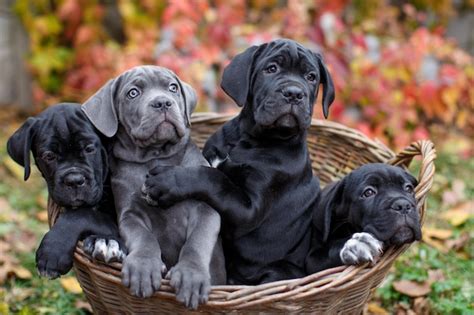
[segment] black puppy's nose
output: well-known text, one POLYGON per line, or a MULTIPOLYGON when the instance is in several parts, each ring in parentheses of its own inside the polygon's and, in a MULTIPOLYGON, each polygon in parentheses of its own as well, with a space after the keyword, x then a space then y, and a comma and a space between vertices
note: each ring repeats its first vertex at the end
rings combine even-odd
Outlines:
POLYGON ((282 93, 286 99, 291 100, 299 100, 303 99, 304 95, 304 93, 302 89, 300 87, 296 86, 289 86, 282 89, 282 93))
POLYGON ((404 214, 408 213, 413 210, 414 206, 412 203, 407 200, 401 199, 399 199, 392 203, 391 208, 392 209, 396 211, 402 212, 404 214))
POLYGON ((163 98, 159 98, 161 99, 156 99, 151 102, 150 105, 152 108, 160 110, 166 110, 172 106, 172 104, 171 100, 163 98))
POLYGON ((85 184, 85 178, 82 174, 74 172, 73 172, 68 174, 64 177, 64 184, 70 187, 79 187, 85 184))

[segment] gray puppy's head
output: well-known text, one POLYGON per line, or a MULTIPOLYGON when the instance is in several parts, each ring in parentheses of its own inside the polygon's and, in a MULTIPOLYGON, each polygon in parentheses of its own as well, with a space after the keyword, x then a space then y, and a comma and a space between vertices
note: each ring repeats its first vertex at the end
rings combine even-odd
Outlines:
POLYGON ((258 46, 252 46, 234 58, 224 71, 221 85, 225 92, 240 106, 244 107, 243 112, 252 118, 253 128, 256 133, 265 133, 285 137, 299 134, 310 126, 314 103, 317 97, 319 85, 323 85, 323 97, 322 104, 324 116, 328 116, 329 107, 334 100, 335 92, 332 80, 320 54, 316 53, 289 39, 280 39, 258 46))
POLYGON ((321 199, 318 205, 317 211, 313 219, 314 225, 323 225, 324 236, 322 240, 327 240, 330 232, 334 233, 339 228, 348 223, 358 231, 370 233, 379 240, 387 245, 408 243, 421 239, 421 226, 414 193, 417 182, 413 176, 400 167, 379 163, 369 163, 353 171, 338 182, 331 184, 323 190, 321 199))
POLYGON ((97 129, 109 138, 116 134, 120 124, 136 146, 144 148, 154 145, 176 144, 184 137, 189 135, 190 116, 196 105, 197 101, 196 93, 192 87, 179 79, 174 72, 168 69, 156 66, 140 66, 131 69, 111 80, 83 104, 83 110, 97 129))

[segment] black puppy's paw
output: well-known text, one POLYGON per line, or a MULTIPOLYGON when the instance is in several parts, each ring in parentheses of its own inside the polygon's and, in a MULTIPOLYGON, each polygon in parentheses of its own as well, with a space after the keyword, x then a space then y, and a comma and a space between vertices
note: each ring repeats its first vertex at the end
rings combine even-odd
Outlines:
POLYGON ((340 257, 343 263, 347 265, 355 265, 367 262, 373 262, 381 256, 383 249, 383 243, 375 238, 369 233, 362 232, 360 233, 354 233, 351 238, 344 245, 340 252, 340 257))
POLYGON ((176 202, 177 202, 180 195, 179 187, 177 178, 182 170, 180 167, 168 167, 170 166, 163 167, 162 166, 151 169, 141 189, 142 195, 148 204, 152 206, 158 206, 163 208, 167 208, 171 206, 176 202))
POLYGON ((83 247, 84 251, 94 259, 108 263, 111 262, 122 262, 126 255, 126 250, 122 243, 117 239, 111 237, 96 235, 91 235, 86 238, 83 242, 83 247))
POLYGON ((198 305, 207 302, 211 287, 210 278, 210 274, 201 268, 186 263, 178 262, 169 272, 166 277, 166 278, 170 279, 170 285, 175 289, 177 300, 182 303, 187 307, 194 310, 197 309, 198 305))
POLYGON ((43 239, 36 253, 36 266, 38 271, 41 276, 53 279, 65 274, 72 268, 73 262, 73 253, 75 244, 65 244, 64 242, 58 241, 48 233, 47 233, 43 239))
POLYGON ((130 288, 130 293, 135 296, 144 298, 152 296, 155 291, 159 290, 160 286, 161 286, 162 274, 166 272, 166 267, 163 263, 160 257, 159 257, 144 253, 133 253, 133 252, 125 257, 122 268, 122 281, 123 285, 130 288))

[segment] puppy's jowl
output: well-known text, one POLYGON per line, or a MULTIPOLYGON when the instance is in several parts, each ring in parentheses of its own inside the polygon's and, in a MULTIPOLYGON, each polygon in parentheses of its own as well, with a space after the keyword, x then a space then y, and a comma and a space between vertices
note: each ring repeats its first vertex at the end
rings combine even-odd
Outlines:
POLYGON ((206 143, 203 154, 217 168, 201 167, 186 168, 178 167, 158 167, 152 170, 145 184, 144 194, 164 208, 190 198, 206 202, 220 213, 223 220, 222 233, 224 240, 229 283, 254 284, 304 276, 304 261, 310 245, 310 219, 319 191, 319 180, 313 176, 306 141, 306 134, 310 124, 319 86, 323 86, 322 106, 325 117, 334 98, 333 83, 320 55, 309 50, 292 40, 277 40, 266 44, 251 47, 235 57, 224 71, 221 87, 242 109, 239 115, 225 124, 206 143))
POLYGON ((349 265, 375 261, 381 254, 383 248, 392 245, 399 245, 421 239, 421 227, 414 193, 414 189, 417 184, 416 179, 402 168, 379 163, 365 165, 355 170, 339 181, 328 185, 323 190, 313 217, 313 235, 311 249, 307 259, 306 266, 308 273, 312 273, 328 268, 344 264, 349 265))
MULTIPOLYGON (((140 66, 132 69, 110 81, 83 105, 83 109, 92 122, 109 140, 112 154, 110 155, 112 188, 117 210, 120 234, 126 242, 129 253, 123 261, 122 276, 123 285, 129 286, 132 294, 143 297, 148 297, 160 287, 163 272, 168 268, 167 276, 176 291, 178 300, 193 308, 207 300, 211 284, 225 284, 225 270, 223 254, 218 235, 220 228, 220 218, 217 212, 205 203, 198 201, 188 200, 175 204, 172 209, 165 211, 149 205, 143 200, 140 191, 149 170, 156 166, 179 165, 185 168, 200 165, 209 165, 190 138, 189 123, 190 116, 197 102, 195 91, 187 84, 183 82, 170 70, 155 66, 140 66)), ((179 185, 170 177, 163 179, 173 185, 179 185)))
MULTIPOLYGON (((44 237, 36 253, 36 263, 40 274, 47 277, 54 278, 66 273, 71 269, 74 249, 78 240, 92 234, 102 235, 113 239, 118 237, 118 232, 113 204, 110 199, 109 188, 103 186, 107 178, 108 168, 107 155, 99 137, 95 132, 93 127, 81 110, 79 104, 59 104, 49 108, 36 117, 29 118, 10 138, 7 145, 8 153, 14 160, 25 168, 25 181, 30 177, 30 151, 32 152, 36 164, 47 184, 49 195, 55 203, 64 208, 56 223, 44 237)), ((121 255, 121 250, 117 242, 117 255, 121 255)))

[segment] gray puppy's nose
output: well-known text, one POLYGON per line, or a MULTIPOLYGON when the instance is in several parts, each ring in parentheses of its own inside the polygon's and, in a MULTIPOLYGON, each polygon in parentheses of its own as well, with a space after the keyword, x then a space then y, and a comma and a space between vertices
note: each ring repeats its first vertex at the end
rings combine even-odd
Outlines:
POLYGON ((399 199, 392 203, 391 208, 393 210, 401 212, 404 214, 411 212, 413 210, 414 206, 412 203, 407 200, 401 199, 399 199))
POLYGON ((82 174, 75 172, 71 172, 64 177, 63 181, 66 186, 73 187, 73 188, 83 186, 85 182, 85 178, 82 174))
POLYGON ((282 89, 282 93, 285 98, 289 100, 300 100, 304 97, 304 93, 302 89, 300 87, 296 86, 292 85, 294 86, 288 86, 282 89))
POLYGON ((160 110, 166 110, 172 106, 172 102, 170 99, 166 98, 157 98, 150 102, 150 106, 155 109, 160 110))

